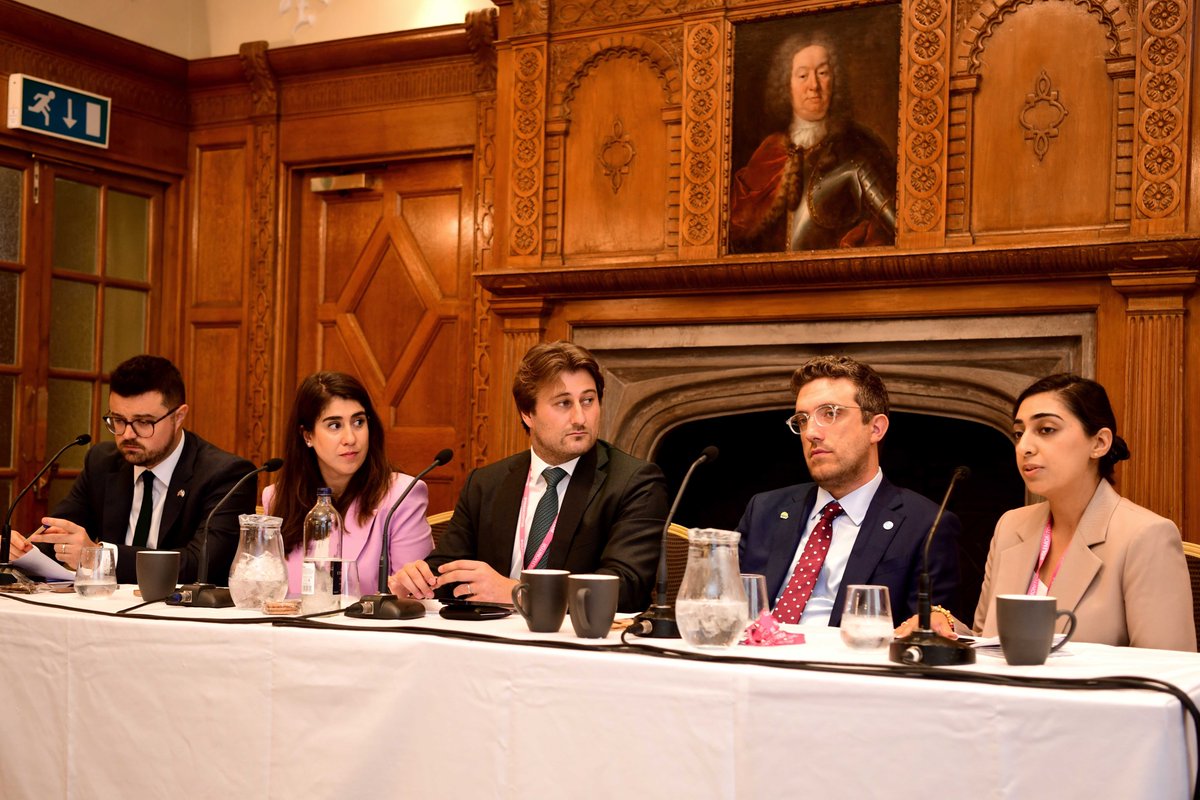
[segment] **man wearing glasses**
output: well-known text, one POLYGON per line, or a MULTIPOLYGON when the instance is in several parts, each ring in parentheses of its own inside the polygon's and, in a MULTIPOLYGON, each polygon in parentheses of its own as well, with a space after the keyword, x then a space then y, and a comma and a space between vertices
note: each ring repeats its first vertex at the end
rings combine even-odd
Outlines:
MULTIPOLYGON (((917 578, 921 570, 923 545, 939 506, 910 490, 894 486, 884 477, 879 465, 879 444, 889 428, 889 398, 881 378, 870 366, 839 355, 812 358, 795 370, 790 383, 796 395, 795 414, 786 421, 790 430, 801 438, 806 463, 814 481, 758 494, 752 498, 737 527, 742 535, 738 549, 743 572, 765 574, 776 617, 780 622, 840 626, 846 585, 878 584, 889 588, 894 625, 916 613, 917 578)), ((947 511, 928 552, 933 603, 950 603, 958 582, 957 538, 961 528, 958 517, 947 511)))
MULTIPOLYGON (((75 569, 82 547, 105 543, 117 549, 117 578, 120 583, 136 583, 136 551, 143 549, 180 550, 180 582, 195 581, 201 549, 199 532, 212 509, 238 480, 255 468, 250 462, 227 453, 182 428, 188 410, 182 378, 176 367, 165 358, 140 354, 119 364, 110 376, 109 410, 102 419, 116 441, 100 443, 89 450, 83 469, 66 498, 42 521, 45 529, 32 535, 28 541, 52 546, 55 557, 69 569, 75 569)), ((208 532, 208 578, 218 585, 225 585, 238 540, 238 515, 255 510, 255 485, 248 481, 214 516, 208 532)))

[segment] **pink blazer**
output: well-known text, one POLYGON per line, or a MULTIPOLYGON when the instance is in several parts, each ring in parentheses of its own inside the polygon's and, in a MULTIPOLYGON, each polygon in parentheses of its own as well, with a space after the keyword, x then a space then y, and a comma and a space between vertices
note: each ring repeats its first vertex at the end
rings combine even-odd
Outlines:
MULTIPOLYGON (((1101 480, 1080 520, 1049 593, 1056 598, 1058 609, 1070 609, 1078 616, 1074 640, 1114 645, 1190 651, 1196 650, 1190 581, 1179 532, 1174 523, 1121 497, 1107 481, 1101 480)), ((992 540, 974 626, 987 637, 996 636, 995 597, 1000 594, 1025 594, 1032 576, 1049 512, 1048 502, 1007 511, 999 520, 992 540)), ((1060 618, 1056 630, 1064 632, 1068 621, 1060 618)))
MULTIPOLYGON (((364 524, 359 524, 357 500, 350 508, 344 520, 343 541, 343 558, 356 560, 362 594, 377 593, 380 554, 384 537, 382 529, 386 515, 413 477, 395 471, 388 491, 364 524)), ((428 498, 428 488, 422 480, 412 490, 392 517, 390 530, 388 534, 390 567, 393 573, 403 564, 423 558, 432 550, 431 530, 426 518, 428 498)), ((302 548, 298 547, 286 555, 290 594, 299 595, 303 557, 302 548)), ((270 484, 263 492, 263 505, 269 513, 275 486, 270 484)))

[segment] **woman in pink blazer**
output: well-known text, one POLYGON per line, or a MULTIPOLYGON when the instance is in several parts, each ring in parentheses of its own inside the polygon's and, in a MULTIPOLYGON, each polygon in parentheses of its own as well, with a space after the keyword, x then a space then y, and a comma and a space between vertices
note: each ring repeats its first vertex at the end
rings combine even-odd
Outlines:
POLYGON ((426 520, 428 487, 420 481, 392 516, 390 530, 383 530, 389 510, 413 478, 407 474, 392 471, 386 458, 383 428, 364 387, 355 377, 339 372, 318 372, 305 379, 298 388, 289 420, 284 462, 277 481, 263 491, 263 506, 270 514, 283 518, 282 533, 288 568, 290 593, 299 594, 303 556, 303 521, 316 499, 317 488, 329 487, 343 522, 343 558, 356 560, 363 594, 378 593, 379 556, 386 540, 391 564, 397 566, 426 556, 432 548, 431 530, 426 520))
POLYGON ((1055 596, 1058 608, 1073 610, 1078 622, 1073 640, 1123 646, 1195 651, 1196 644, 1189 576, 1176 524, 1121 497, 1112 486, 1115 463, 1130 457, 1126 443, 1116 433, 1116 423, 1105 389, 1094 381, 1061 373, 1034 382, 1017 400, 1013 423, 1017 467, 1029 490, 1047 501, 1006 512, 998 522, 992 540, 974 626, 985 636, 996 636, 995 596, 1002 594, 1034 594, 1055 596))

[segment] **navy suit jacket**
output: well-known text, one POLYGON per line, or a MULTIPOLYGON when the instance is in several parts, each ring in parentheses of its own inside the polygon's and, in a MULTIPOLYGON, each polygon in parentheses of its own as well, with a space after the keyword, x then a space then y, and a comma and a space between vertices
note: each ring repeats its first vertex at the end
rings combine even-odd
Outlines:
MULTIPOLYGON (((893 485, 884 477, 865 515, 839 587, 829 625, 840 626, 846 586, 858 584, 887 585, 896 625, 917 613, 917 581, 921 569, 923 545, 939 506, 917 493, 893 485)), ((770 599, 774 601, 790 576, 789 571, 817 495, 816 483, 804 483, 759 494, 752 497, 737 528, 741 533, 739 557, 742 572, 765 574, 770 599)), ((959 580, 957 540, 962 528, 956 515, 946 511, 930 548, 929 559, 933 604, 950 604, 959 580)))
MULTIPOLYGON (((255 469, 249 461, 227 453, 187 430, 182 450, 165 496, 156 549, 181 551, 179 581, 185 583, 196 581, 201 545, 198 533, 214 507, 240 478, 255 469)), ((124 544, 131 511, 134 486, 133 469, 110 440, 89 449, 83 469, 67 497, 58 504, 49 516, 70 520, 83 527, 94 541, 110 542, 118 546, 117 580, 121 583, 136 583, 136 553, 140 548, 124 544)), ((256 484, 247 480, 213 518, 208 534, 208 581, 217 585, 225 586, 239 538, 238 515, 255 513, 256 484)))
MULTIPOLYGON (((660 551, 663 526, 668 510, 666 483, 659 467, 624 453, 606 442, 600 441, 581 457, 568 484, 548 554, 548 567, 578 573, 614 574, 620 578, 618 609, 625 612, 645 610, 649 605, 660 551)), ((531 462, 529 450, 475 470, 468 477, 448 526, 426 561, 433 570, 455 559, 483 560, 502 575, 509 576, 521 502, 531 462)))

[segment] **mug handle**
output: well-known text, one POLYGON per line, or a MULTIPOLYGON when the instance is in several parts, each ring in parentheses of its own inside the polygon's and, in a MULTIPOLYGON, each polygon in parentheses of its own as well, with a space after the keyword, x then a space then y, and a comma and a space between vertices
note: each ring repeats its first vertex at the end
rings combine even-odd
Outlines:
POLYGON ((586 630, 590 630, 591 626, 587 618, 586 605, 586 599, 590 591, 587 587, 582 587, 577 589, 574 596, 575 604, 575 608, 572 613, 578 616, 582 624, 582 629, 586 630))
POLYGON ((522 597, 527 596, 529 589, 529 583, 520 583, 512 588, 511 596, 514 606, 524 619, 530 620, 530 614, 522 602, 522 597))
POLYGON ((1077 622, 1077 618, 1071 610, 1063 609, 1056 612, 1056 618, 1066 615, 1069 619, 1069 623, 1065 637, 1058 643, 1053 646, 1050 651, 1052 653, 1056 651, 1066 644, 1071 638, 1075 630, 1077 622))

